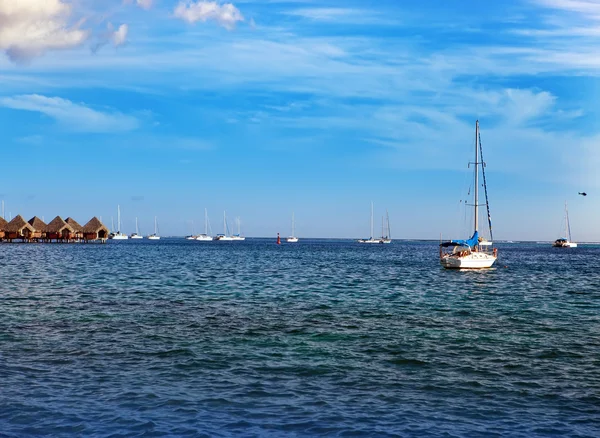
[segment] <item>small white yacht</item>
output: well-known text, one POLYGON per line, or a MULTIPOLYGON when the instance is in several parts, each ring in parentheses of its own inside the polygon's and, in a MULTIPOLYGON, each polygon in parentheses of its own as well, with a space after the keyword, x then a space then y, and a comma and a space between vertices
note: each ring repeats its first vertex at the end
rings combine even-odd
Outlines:
POLYGON ((136 216, 136 231, 130 235, 130 238, 133 239, 143 239, 143 237, 140 233, 139 235, 138 219, 136 216))
POLYGON ((479 202, 479 168, 481 168, 486 197, 486 204, 490 237, 492 236, 491 219, 489 212, 489 203, 487 197, 487 186, 485 176, 485 164, 483 160, 481 144, 479 133, 479 124, 476 120, 475 145, 475 156, 474 167, 474 201, 472 205, 474 209, 474 233, 470 239, 462 240, 453 240, 441 243, 439 249, 440 262, 443 267, 449 269, 480 269, 489 268, 493 265, 497 258, 497 250, 491 248, 493 241, 488 241, 479 235, 479 218, 478 214, 479 202))
POLYGON ((116 240, 128 240, 129 236, 128 235, 121 232, 121 224, 120 211, 120 207, 118 204, 118 214, 117 227, 117 231, 116 233, 114 232, 109 235, 109 239, 116 240))
POLYGON ((195 236, 195 240, 200 241, 208 242, 213 240, 213 238, 210 234, 212 234, 212 230, 209 234, 210 223, 208 217, 207 210, 205 207, 205 228, 204 233, 195 236))
POLYGON ((236 220, 238 231, 238 233, 231 236, 231 240, 236 241, 244 241, 245 239, 245 237, 241 235, 241 222, 239 217, 237 217, 236 220))
POLYGON ((376 244, 391 243, 391 240, 387 241, 387 242, 382 238, 374 238, 373 213, 373 202, 371 202, 371 210, 370 225, 371 237, 367 239, 360 239, 359 238, 358 243, 367 244, 376 244))
POLYGON ((568 213, 567 203, 565 200, 565 235, 566 237, 560 238, 554 241, 552 245, 553 247, 568 248, 573 248, 577 247, 577 243, 572 242, 570 226, 569 218, 568 213))
POLYGON ((286 239, 286 242, 291 243, 295 243, 299 241, 298 237, 296 237, 295 232, 295 219, 294 212, 292 212, 292 226, 291 230, 292 230, 291 236, 286 239))
POLYGON ((152 240, 160 240, 160 237, 158 233, 157 217, 155 215, 154 226, 154 233, 148 236, 147 235, 147 239, 152 240))
POLYGON ((228 234, 228 228, 226 218, 226 213, 224 210, 223 219, 223 233, 221 234, 217 234, 214 238, 213 240, 218 241, 234 241, 233 237, 228 234))

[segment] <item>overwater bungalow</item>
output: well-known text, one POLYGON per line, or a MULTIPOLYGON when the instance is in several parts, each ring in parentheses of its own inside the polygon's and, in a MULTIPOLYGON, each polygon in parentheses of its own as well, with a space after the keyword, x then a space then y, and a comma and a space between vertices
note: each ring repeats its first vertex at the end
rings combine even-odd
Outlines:
POLYGON ((55 240, 58 242, 61 241, 68 241, 76 239, 76 234, 74 228, 65 221, 59 216, 57 216, 47 225, 46 230, 46 238, 48 241, 55 240))
POLYGON ((10 241, 16 239, 20 239, 25 242, 31 240, 35 230, 21 215, 18 215, 8 223, 6 227, 6 238, 10 241))
POLYGON ((45 240, 46 238, 46 232, 47 224, 37 216, 35 216, 27 222, 32 226, 34 230, 30 238, 30 239, 38 241, 45 240))
POLYGON ((74 235, 73 239, 80 240, 84 238, 83 230, 83 226, 82 226, 76 221, 73 218, 69 217, 64 221, 73 228, 74 235))
POLYGON ((97 217, 93 217, 87 224, 83 226, 83 235, 85 241, 91 241, 100 240, 103 242, 107 240, 110 233, 109 229, 105 226, 100 221, 97 217))
POLYGON ((4 240, 6 235, 7 227, 8 223, 4 218, 0 217, 0 240, 4 240))

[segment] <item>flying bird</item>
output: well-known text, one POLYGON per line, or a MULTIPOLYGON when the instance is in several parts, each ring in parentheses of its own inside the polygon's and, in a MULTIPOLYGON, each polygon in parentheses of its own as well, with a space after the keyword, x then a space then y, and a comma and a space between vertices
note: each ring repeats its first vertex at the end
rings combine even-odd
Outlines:
POLYGON ((585 192, 579 192, 578 194, 583 196, 587 196, 587 193, 585 192))

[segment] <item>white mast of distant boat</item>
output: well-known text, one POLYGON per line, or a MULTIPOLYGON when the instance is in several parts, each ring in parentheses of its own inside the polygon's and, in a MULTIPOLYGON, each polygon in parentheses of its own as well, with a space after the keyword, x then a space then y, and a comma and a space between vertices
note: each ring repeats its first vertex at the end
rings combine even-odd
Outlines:
POLYGON ((295 243, 299 241, 298 237, 296 237, 295 232, 295 216, 293 211, 292 214, 292 235, 285 240, 289 243, 295 243))
POLYGON ((567 203, 565 200, 565 238, 560 238, 555 241, 552 246, 556 247, 560 247, 573 248, 577 247, 577 243, 573 242, 572 241, 570 226, 569 218, 568 213, 567 203))
MULTIPOLYGON (((454 241, 445 242, 440 244, 440 262, 444 268, 455 269, 475 269, 488 268, 492 266, 497 259, 497 251, 495 248, 491 253, 486 249, 491 246, 492 242, 486 240, 479 236, 478 232, 479 224, 478 211, 479 203, 479 179, 478 170, 481 164, 483 173, 484 169, 485 164, 483 160, 479 161, 480 146, 479 124, 476 120, 475 141, 474 184, 474 233, 470 240, 454 241), (452 248, 452 253, 444 253, 443 248, 452 248)), ((486 188, 486 207, 488 204, 486 188)), ((485 172, 483 174, 485 186, 485 172)), ((491 233, 491 221, 490 223, 490 235, 491 233)), ((489 218, 489 208, 488 210, 488 220, 489 218)))
POLYGON ((233 235, 231 240, 240 241, 244 241, 245 239, 246 238, 241 235, 241 222, 240 217, 236 217, 236 221, 238 230, 238 233, 233 235))
POLYGON ((135 233, 134 233, 129 237, 132 239, 143 239, 143 236, 139 234, 138 220, 137 216, 135 219, 136 223, 135 233))
POLYGON ((380 239, 376 239, 372 236, 374 236, 373 211, 373 202, 371 202, 371 206, 370 227, 370 238, 368 239, 359 239, 358 242, 361 243, 365 243, 369 244, 374 243, 385 243, 380 239))
POLYGON ((214 240, 223 241, 230 241, 235 240, 230 236, 228 235, 227 230, 226 212, 224 210, 223 217, 223 234, 218 234, 214 239, 214 240))
POLYGON ((154 232, 153 234, 148 236, 147 238, 150 240, 159 240, 160 238, 159 234, 158 233, 157 217, 155 215, 154 222, 154 232))
POLYGON ((111 239, 116 240, 126 240, 130 237, 128 235, 121 233, 121 224, 120 209, 120 205, 118 205, 118 212, 117 229, 117 233, 113 233, 111 239))
POLYGON ((208 230, 209 223, 207 209, 205 208, 205 227, 204 233, 197 236, 196 235, 196 240, 201 241, 211 241, 214 239, 209 235, 208 230))

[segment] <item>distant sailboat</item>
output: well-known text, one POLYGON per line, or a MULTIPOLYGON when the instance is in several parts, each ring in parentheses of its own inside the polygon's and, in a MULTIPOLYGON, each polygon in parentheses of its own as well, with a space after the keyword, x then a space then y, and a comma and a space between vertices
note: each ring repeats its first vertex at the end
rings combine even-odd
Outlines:
POLYGON ((392 242, 391 235, 388 211, 386 209, 386 219, 385 223, 387 223, 387 227, 384 227, 384 219, 382 216, 382 234, 380 239, 381 243, 388 244, 392 242))
POLYGON ((120 211, 120 207, 118 204, 118 214, 117 227, 117 231, 116 233, 112 232, 108 239, 117 240, 126 240, 130 237, 126 234, 121 233, 121 222, 120 211))
POLYGON ((230 241, 235 240, 228 233, 228 229, 226 217, 226 213, 224 210, 223 219, 223 234, 217 234, 217 235, 214 239, 214 240, 223 241, 230 241))
POLYGON ((198 235, 195 239, 199 241, 212 241, 213 239, 210 234, 212 234, 212 231, 209 235, 209 229, 210 225, 207 212, 207 210, 205 207, 205 229, 203 234, 198 235))
POLYGON ((554 247, 569 248, 573 248, 577 247, 577 243, 572 242, 570 226, 569 218, 568 213, 567 203, 565 200, 565 237, 557 239, 552 245, 554 247))
POLYGON ((479 124, 476 120, 475 145, 475 153, 474 172, 474 201, 472 205, 474 209, 474 232, 471 238, 466 240, 456 240, 440 243, 440 262, 443 267, 449 269, 476 269, 489 268, 493 265, 497 258, 497 249, 489 250, 493 243, 479 236, 479 219, 478 214, 479 210, 479 166, 482 169, 483 185, 485 189, 486 201, 485 205, 487 209, 490 239, 492 235, 491 226, 491 218, 489 212, 489 203, 487 197, 487 186, 485 176, 485 164, 483 161, 482 150, 479 132, 479 124), (450 250, 450 252, 444 252, 444 249, 450 250))
POLYGON ((241 235, 241 222, 239 217, 237 217, 236 220, 238 230, 237 234, 235 234, 231 236, 233 238, 230 240, 239 241, 244 241, 245 239, 245 237, 241 235))
POLYGON ((292 226, 291 230, 292 230, 291 236, 286 239, 286 242, 291 243, 295 243, 299 241, 298 237, 296 237, 295 232, 295 219, 294 212, 292 212, 292 226))
POLYGON ((137 217, 135 218, 136 222, 136 229, 135 233, 131 234, 130 238, 133 239, 143 239, 143 237, 140 233, 139 235, 138 219, 137 217))
POLYGON ((160 238, 159 234, 158 233, 157 217, 155 215, 154 222, 154 233, 146 237, 150 240, 159 240, 160 238))
POLYGON ((192 231, 191 235, 185 236, 186 240, 196 240, 197 236, 195 234, 194 222, 192 219, 191 226, 191 231, 192 231))
POLYGON ((367 239, 359 239, 358 241, 359 243, 372 244, 379 244, 384 243, 381 239, 373 238, 374 234, 373 213, 373 202, 371 202, 371 207, 370 228, 370 237, 367 239))

